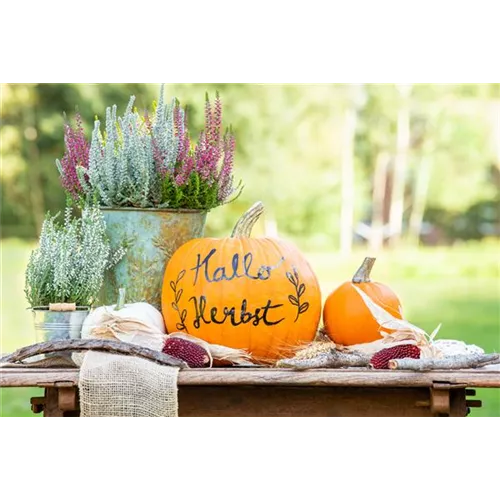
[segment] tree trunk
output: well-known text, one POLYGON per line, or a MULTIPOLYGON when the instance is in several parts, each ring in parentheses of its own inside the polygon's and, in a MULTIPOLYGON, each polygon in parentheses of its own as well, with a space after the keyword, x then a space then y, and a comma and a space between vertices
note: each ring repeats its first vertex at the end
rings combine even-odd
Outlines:
POLYGON ((373 184, 372 209, 372 216, 371 231, 369 241, 369 247, 372 252, 379 252, 383 246, 384 238, 384 203, 386 192, 388 166, 390 159, 389 154, 385 152, 379 152, 376 159, 373 184))
MULTIPOLYGON (((341 205, 340 228, 340 246, 341 254, 348 255, 352 252, 352 243, 354 231, 354 210, 355 188, 354 163, 354 149, 357 118, 357 108, 356 103, 353 98, 345 112, 342 145, 341 187, 341 205)), ((349 90, 355 91, 354 87, 349 90)))
MULTIPOLYGON (((37 145, 37 134, 36 103, 36 99, 32 99, 29 105, 24 108, 23 117, 23 127, 27 145, 27 155, 29 163, 27 172, 28 178, 28 196, 31 203, 33 218, 35 225, 37 237, 40 234, 45 215, 45 204, 43 192, 42 172, 40 166, 40 158, 39 149, 37 145)), ((34 90, 30 89, 30 92, 34 90)))
POLYGON ((409 224, 409 234, 412 242, 418 245, 420 241, 420 237, 422 230, 423 219, 427 200, 427 196, 432 170, 432 161, 430 155, 424 155, 419 166, 415 183, 412 209, 409 224))
POLYGON ((398 85, 398 89, 401 102, 398 113, 397 130, 397 152, 395 161, 389 225, 390 227, 391 243, 396 244, 400 241, 403 229, 404 201, 406 178, 408 167, 408 156, 410 144, 410 116, 409 99, 411 91, 411 85, 398 85))
POLYGON ((496 110, 495 115, 495 137, 496 161, 496 165, 499 170, 500 170, 500 103, 497 103, 495 107, 496 110))

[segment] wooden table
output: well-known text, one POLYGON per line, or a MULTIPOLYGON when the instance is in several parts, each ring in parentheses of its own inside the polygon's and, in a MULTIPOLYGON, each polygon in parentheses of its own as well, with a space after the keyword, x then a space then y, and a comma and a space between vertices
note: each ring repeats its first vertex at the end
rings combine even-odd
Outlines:
MULTIPOLYGON (((472 370, 417 372, 393 371, 377 371, 364 369, 314 370, 300 372, 283 369, 255 368, 219 368, 186 370, 179 372, 179 416, 271 416, 467 416, 470 407, 481 407, 481 401, 466 399, 476 394, 473 388, 500 388, 500 366, 472 370)), ((0 387, 45 387, 45 397, 32 398, 32 410, 36 413, 44 412, 44 416, 79 416, 78 393, 78 369, 4 368, 0 368, 0 387)))

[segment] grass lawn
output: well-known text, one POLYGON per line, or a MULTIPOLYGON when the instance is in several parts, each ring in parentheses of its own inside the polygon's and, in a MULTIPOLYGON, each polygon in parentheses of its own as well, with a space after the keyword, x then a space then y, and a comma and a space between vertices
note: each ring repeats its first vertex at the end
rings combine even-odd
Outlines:
MULTIPOLYGON (((373 273, 374 280, 386 282, 397 292, 403 303, 406 319, 430 332, 439 324, 444 324, 438 337, 458 339, 479 345, 489 352, 500 352, 500 245, 496 243, 464 245, 460 247, 386 252, 380 255, 373 273)), ((0 352, 6 353, 35 341, 31 315, 24 297, 24 271, 31 247, 25 242, 17 240, 2 240, 1 306, 0 323, 1 329, 0 352)), ((364 253, 358 253, 344 260, 334 253, 308 254, 309 259, 321 282, 324 297, 338 285, 350 277, 364 257, 364 253)), ((40 389, 1 389, 0 394, 0 416, 30 416, 29 397, 42 394, 40 389)), ((472 409, 472 416, 500 416, 500 390, 478 390, 478 396, 483 402, 483 409, 472 409)))

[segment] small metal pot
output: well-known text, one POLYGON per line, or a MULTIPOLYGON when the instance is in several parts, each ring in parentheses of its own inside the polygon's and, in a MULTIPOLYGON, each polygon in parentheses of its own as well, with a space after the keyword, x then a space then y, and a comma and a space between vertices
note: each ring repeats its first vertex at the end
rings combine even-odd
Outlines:
POLYGON ((90 311, 90 307, 77 307, 75 311, 66 311, 62 312, 56 311, 50 311, 48 307, 38 307, 32 309, 34 321, 37 342, 42 342, 58 340, 75 339, 81 338, 81 331, 83 323, 90 311))

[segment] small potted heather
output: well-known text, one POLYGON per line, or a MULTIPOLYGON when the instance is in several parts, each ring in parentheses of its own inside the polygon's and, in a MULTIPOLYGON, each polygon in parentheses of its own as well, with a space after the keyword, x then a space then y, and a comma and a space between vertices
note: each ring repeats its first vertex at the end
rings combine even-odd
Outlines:
POLYGON ((67 207, 62 224, 58 220, 58 216, 52 217, 48 214, 44 221, 38 247, 31 254, 26 271, 25 280, 25 294, 33 312, 37 341, 43 341, 79 338, 82 324, 97 296, 103 283, 105 271, 115 265, 125 254, 123 247, 113 251, 106 234, 106 226, 100 210, 94 206, 83 207, 81 218, 73 218, 71 209, 67 207))
POLYGON ((164 103, 162 85, 159 100, 152 114, 140 115, 134 107, 134 97, 131 98, 123 116, 118 116, 116 106, 106 109, 105 130, 101 130, 101 123, 96 119, 90 144, 86 141, 80 120, 74 129, 67 125, 65 133, 66 154, 58 164, 62 183, 67 192, 77 203, 98 202, 107 223, 109 237, 113 245, 124 244, 128 250, 125 257, 114 269, 108 270, 99 303, 112 304, 119 288, 126 288, 131 302, 147 302, 160 309, 162 280, 166 264, 174 252, 188 240, 203 236, 207 212, 216 207, 234 200, 241 191, 241 185, 233 186, 233 166, 235 142, 231 129, 222 134, 222 104, 218 94, 212 106, 207 95, 205 107, 205 127, 195 144, 191 139, 187 127, 185 111, 174 98, 169 105, 164 103))

